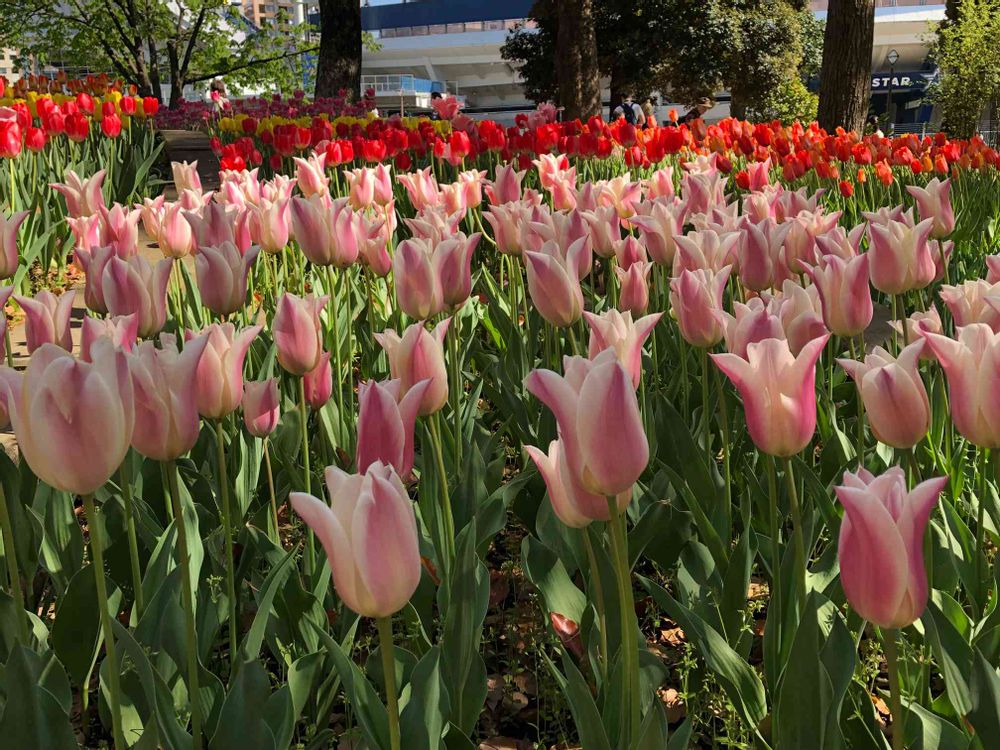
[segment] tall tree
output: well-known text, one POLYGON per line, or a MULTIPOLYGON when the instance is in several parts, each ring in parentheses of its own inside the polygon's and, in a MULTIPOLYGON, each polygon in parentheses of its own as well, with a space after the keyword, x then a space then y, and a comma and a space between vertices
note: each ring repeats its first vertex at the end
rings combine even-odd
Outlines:
POLYGON ((180 103, 186 85, 253 68, 259 84, 270 85, 266 65, 297 56, 307 50, 277 22, 256 30, 226 0, 0 0, 0 47, 17 49, 39 63, 108 71, 137 86, 142 93, 163 99, 162 71, 166 73, 171 85, 170 106, 180 103))
POLYGON ((567 119, 584 118, 600 113, 600 83, 597 59, 597 44, 595 30, 593 0, 557 0, 558 21, 556 39, 555 61, 560 105, 564 108, 564 115, 567 119))
POLYGON ((823 60, 820 77, 820 90, 818 114, 819 124, 828 130, 841 126, 848 130, 861 130, 865 123, 870 101, 872 49, 873 45, 875 0, 830 0, 826 25, 823 60))
POLYGON ((347 91, 350 99, 359 97, 362 54, 362 35, 360 3, 356 0, 319 0, 321 37, 317 65, 315 96, 320 97, 336 97, 341 90, 347 91))

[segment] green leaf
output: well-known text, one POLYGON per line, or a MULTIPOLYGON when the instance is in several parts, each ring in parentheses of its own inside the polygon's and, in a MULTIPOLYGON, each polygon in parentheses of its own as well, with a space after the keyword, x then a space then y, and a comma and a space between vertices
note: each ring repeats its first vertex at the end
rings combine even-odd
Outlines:
POLYGON ((540 592, 544 600, 547 615, 554 612, 580 623, 587 604, 585 595, 572 581, 561 559, 549 548, 533 537, 527 535, 522 542, 521 549, 525 572, 529 580, 540 592))
POLYGON ((287 552, 283 560, 270 571, 261 588, 261 592, 258 601, 258 610, 240 648, 240 655, 244 661, 256 659, 259 655, 269 617, 275 597, 291 570, 290 563, 294 559, 295 548, 287 552))
POLYGON ((36 748, 48 750, 79 750, 68 716, 69 704, 69 686, 61 666, 55 657, 47 658, 19 645, 13 651, 4 668, 4 681, 7 698, 0 724, 0 732, 5 748, 36 748))
POLYGON ((441 747, 443 734, 448 724, 449 706, 449 695, 441 680, 440 657, 440 648, 434 647, 429 650, 413 669, 410 681, 403 692, 406 701, 401 710, 401 736, 406 738, 406 750, 437 750, 441 747))
POLYGON ((971 741, 959 729, 939 716, 924 708, 915 702, 904 702, 904 710, 907 714, 905 728, 905 746, 911 750, 968 750, 971 741))
MULTIPOLYGON (((66 668, 75 685, 81 687, 89 685, 90 676, 102 642, 101 637, 98 601, 93 567, 88 564, 73 576, 65 593, 59 601, 52 633, 52 648, 66 668)), ((121 592, 108 579, 108 586, 111 612, 117 612, 121 602, 121 592)))
POLYGON ((1000 738, 1000 678, 995 669, 984 657, 980 651, 976 650, 974 655, 970 686, 971 709, 966 717, 975 729, 978 737, 986 743, 986 738, 1000 738))
POLYGON ((268 701, 271 696, 267 673, 258 661, 246 661, 239 665, 222 709, 217 728, 209 744, 209 750, 277 750, 274 735, 265 719, 268 701))
POLYGON ((611 750, 611 745, 601 719, 601 715, 586 682, 568 654, 564 651, 562 656, 564 675, 547 655, 542 653, 556 681, 567 700, 584 750, 611 750))
POLYGON ((739 714, 750 727, 755 729, 767 713, 764 688, 760 678, 748 663, 734 651, 720 634, 691 611, 679 604, 668 592, 653 581, 640 576, 639 581, 654 598, 658 605, 664 608, 696 646, 708 666, 715 674, 739 714))
POLYGON ((972 707, 970 691, 966 678, 972 671, 972 649, 957 629, 948 619, 932 597, 921 619, 927 640, 944 678, 946 694, 955 710, 960 714, 967 714, 972 707))
POLYGON ((345 654, 340 645, 324 631, 317 627, 317 633, 333 660, 349 703, 353 708, 368 743, 374 748, 384 748, 389 746, 388 719, 386 709, 379 699, 370 683, 357 665, 345 654))
POLYGON ((665 708, 662 701, 655 700, 646 715, 640 728, 637 746, 637 750, 661 750, 667 746, 668 726, 665 708))
POLYGON ((669 740, 666 745, 666 750, 688 750, 691 736, 693 731, 693 726, 691 718, 686 718, 680 726, 671 733, 669 740))

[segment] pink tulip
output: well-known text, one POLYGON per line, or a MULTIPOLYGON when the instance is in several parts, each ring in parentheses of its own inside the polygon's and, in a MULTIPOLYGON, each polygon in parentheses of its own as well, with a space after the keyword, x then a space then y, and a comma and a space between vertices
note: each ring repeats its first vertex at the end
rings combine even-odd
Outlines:
POLYGON ((875 288, 887 294, 897 295, 911 290, 924 288, 932 282, 935 275, 935 266, 928 242, 933 226, 933 219, 927 219, 914 226, 891 220, 886 224, 869 224, 870 244, 869 250, 871 282, 875 288))
POLYGON ((814 286, 803 287, 790 280, 783 283, 781 296, 771 297, 769 307, 780 319, 791 353, 797 357, 804 346, 814 339, 829 333, 822 316, 822 306, 818 288, 814 286))
POLYGON ((161 194, 154 199, 144 198, 142 204, 136 204, 135 206, 139 211, 140 217, 145 233, 150 237, 156 237, 159 233, 160 224, 165 208, 165 202, 166 196, 161 194))
POLYGON ((280 401, 277 377, 264 381, 247 381, 244 385, 244 391, 241 404, 243 411, 244 424, 251 435, 260 438, 265 438, 271 434, 277 426, 280 418, 280 401))
POLYGON ((569 211, 577 208, 575 167, 564 171, 554 178, 550 190, 553 208, 558 211, 569 211))
POLYGON ((377 228, 373 231, 368 230, 369 238, 360 247, 360 258, 362 262, 376 277, 383 278, 387 276, 392 267, 392 259, 388 252, 387 238, 377 228))
POLYGON ((949 385, 951 416, 956 427, 965 438, 979 447, 993 449, 1000 448, 1000 401, 994 395, 1000 391, 1000 334, 993 332, 987 324, 976 323, 959 328, 957 340, 938 334, 925 332, 923 336, 943 368, 949 385))
POLYGON ((784 264, 792 274, 802 273, 805 267, 815 265, 817 261, 817 236, 830 232, 838 223, 841 212, 826 214, 824 209, 821 207, 812 211, 801 211, 790 221, 791 227, 785 238, 784 247, 784 264))
POLYGON ((254 246, 243 256, 233 243, 226 242, 220 247, 203 247, 195 257, 196 279, 202 302, 209 310, 222 317, 230 315, 243 308, 246 300, 249 271, 256 260, 260 251, 259 246, 254 246))
MULTIPOLYGON (((573 265, 580 280, 591 274, 593 262, 591 249, 593 245, 594 232, 589 230, 584 212, 576 210, 565 212, 550 213, 540 206, 532 210, 532 219, 526 227, 521 226, 522 244, 524 251, 541 252, 545 243, 554 243, 562 257, 569 259, 572 250, 573 265)), ((613 246, 606 257, 614 256, 613 246)))
POLYGON ((194 233, 181 205, 175 202, 165 208, 158 228, 156 238, 161 251, 165 257, 182 258, 192 253, 195 248, 195 240, 194 233))
POLYGON ((929 181, 924 188, 918 186, 910 185, 906 189, 915 199, 921 220, 933 219, 933 228, 930 235, 935 238, 944 238, 954 231, 956 222, 950 197, 950 178, 943 181, 936 177, 929 181))
POLYGON ((675 189, 673 179, 673 168, 670 166, 665 166, 653 172, 645 181, 646 197, 650 200, 658 198, 672 198, 675 194, 675 189))
POLYGON ((635 206, 641 199, 641 192, 642 186, 641 182, 632 182, 630 173, 626 172, 611 179, 604 183, 599 200, 601 205, 614 207, 620 219, 625 220, 636 214, 635 206))
POLYGON ((632 264, 627 272, 616 266, 614 270, 620 285, 618 304, 618 308, 623 311, 628 311, 637 316, 642 315, 646 312, 649 304, 649 291, 648 278, 654 264, 647 262, 638 262, 632 264))
POLYGON ((79 248, 74 250, 74 263, 84 274, 84 300, 88 309, 98 314, 107 313, 107 307, 104 299, 103 286, 103 276, 104 270, 111 258, 116 257, 111 247, 96 247, 90 252, 81 252, 79 248))
POLYGON ((103 217, 99 214, 77 218, 67 217, 66 221, 72 231, 74 243, 74 255, 91 253, 96 248, 103 244, 103 217))
POLYGON ((291 204, 291 223, 292 233, 304 255, 315 265, 326 266, 333 265, 339 268, 347 268, 357 260, 363 246, 382 225, 368 223, 362 215, 352 210, 345 199, 339 199, 331 203, 328 196, 318 194, 306 199, 293 197, 291 204))
POLYGON ((861 334, 871 322, 873 315, 873 306, 869 284, 867 255, 859 255, 848 262, 835 255, 821 256, 818 266, 804 269, 816 286, 822 305, 823 320, 827 328, 837 336, 852 337, 861 334))
MULTIPOLYGON (((534 446, 525 446, 525 450, 537 466, 545 482, 552 507, 557 517, 566 525, 572 528, 584 528, 595 520, 606 521, 610 518, 607 497, 587 491, 569 469, 562 440, 555 440, 550 443, 547 455, 534 446)), ((631 499, 631 488, 619 495, 616 501, 619 512, 623 512, 631 499)))
POLYGON ((928 432, 931 419, 929 399, 918 370, 918 361, 926 343, 921 339, 905 347, 896 359, 882 347, 876 347, 862 362, 846 359, 837 359, 838 364, 848 373, 857 384, 873 433, 880 442, 900 449, 911 448, 920 442, 928 432))
POLYGON ((631 489, 648 463, 649 449, 631 376, 618 360, 615 351, 610 349, 599 353, 593 361, 579 357, 565 357, 564 362, 565 377, 549 370, 536 369, 527 376, 524 386, 552 410, 557 423, 560 442, 566 453, 567 468, 574 481, 587 492, 606 497, 627 494, 618 501, 627 505, 631 489))
POLYGON ((293 160, 296 165, 296 182, 299 189, 305 197, 328 194, 329 179, 325 173, 326 151, 304 158, 294 156, 293 160))
POLYGON ((486 172, 481 170, 467 170, 459 173, 455 186, 462 195, 462 202, 466 209, 479 207, 482 202, 482 191, 486 172))
POLYGON ((392 329, 376 334, 375 338, 385 351, 389 362, 391 378, 399 381, 399 400, 404 399, 409 392, 425 380, 429 381, 420 403, 417 413, 423 417, 439 411, 447 401, 449 392, 448 377, 444 356, 443 342, 452 318, 447 318, 439 323, 430 333, 419 323, 412 324, 404 332, 402 338, 392 329))
POLYGON ((428 241, 417 239, 409 239, 400 243, 393 259, 393 275, 397 303, 402 311, 415 320, 424 320, 439 314, 444 308, 443 291, 441 285, 440 275, 435 267, 434 258, 434 250, 428 241))
POLYGON ((768 455, 787 457, 797 454, 808 445, 816 429, 815 366, 828 338, 829 334, 816 338, 805 345, 797 357, 793 355, 786 341, 772 338, 748 345, 746 358, 731 353, 710 355, 717 366, 733 383, 743 399, 748 431, 757 448, 768 455))
POLYGON ((546 242, 538 252, 524 252, 523 257, 525 263, 528 289, 532 301, 536 309, 545 320, 557 327, 566 327, 573 324, 581 317, 584 307, 584 300, 578 274, 578 259, 580 255, 589 251, 589 243, 585 239, 572 244, 564 257, 555 242, 546 242))
MULTIPOLYGON (((899 345, 903 346, 905 342, 914 342, 922 339, 924 332, 943 334, 943 323, 936 307, 932 306, 926 311, 918 311, 913 313, 905 319, 906 331, 906 337, 903 336, 903 327, 900 322, 896 320, 890 321, 890 325, 895 332, 899 345)), ((935 361, 936 357, 930 346, 924 346, 920 356, 922 360, 935 361)))
POLYGON ((985 323, 995 331, 1000 331, 1000 313, 990 303, 988 298, 1000 295, 1000 284, 991 284, 983 279, 967 281, 956 286, 944 285, 940 288, 939 295, 951 313, 957 328, 975 323, 985 323))
POLYGON ((19 256, 17 242, 17 235, 19 228, 28 215, 28 211, 14 213, 8 220, 0 210, 0 278, 6 279, 15 276, 19 263, 19 256))
POLYGON ((415 384, 400 398, 400 380, 391 380, 384 383, 370 381, 360 384, 358 389, 359 407, 356 460, 359 473, 363 473, 377 461, 393 467, 400 477, 407 481, 411 478, 414 460, 414 430, 419 408, 432 381, 424 380, 415 384))
POLYGON ((891 221, 903 222, 911 226, 915 225, 912 219, 912 209, 904 211, 902 204, 894 207, 881 207, 872 212, 862 212, 863 218, 871 224, 888 225, 891 221))
POLYGON ((770 177, 771 161, 769 158, 762 162, 754 162, 747 164, 746 170, 749 178, 749 189, 752 191, 759 191, 770 185, 770 177))
POLYGON ((460 233, 455 238, 445 240, 434 249, 434 266, 440 281, 444 305, 451 310, 455 310, 462 306, 470 297, 472 288, 471 267, 472 256, 481 238, 481 232, 467 237, 460 233))
POLYGON ((152 341, 142 341, 129 357, 129 367, 134 390, 135 426, 132 436, 132 445, 139 453, 153 460, 171 461, 188 452, 197 441, 200 429, 200 421, 195 394, 195 374, 207 342, 203 336, 187 342, 182 352, 178 351, 174 335, 161 334, 161 348, 157 348, 152 341))
MULTIPOLYGON (((254 213, 244 211, 218 203, 210 203, 197 211, 185 210, 184 215, 191 226, 194 236, 196 249, 207 246, 217 247, 228 241, 242 248, 242 243, 237 240, 237 221, 241 216, 254 217, 254 213)), ((247 221, 248 226, 254 221, 247 221)))
POLYGON ((431 166, 422 170, 412 173, 398 175, 397 179, 405 188, 409 197, 411 204, 416 212, 420 212, 430 206, 437 206, 441 200, 440 189, 436 179, 431 173, 431 166))
POLYGON ((154 268, 140 254, 126 260, 116 257, 110 258, 104 268, 101 280, 101 292, 109 313, 114 316, 137 314, 139 335, 143 338, 148 338, 159 332, 165 324, 167 312, 166 307, 167 288, 174 260, 170 258, 159 261, 154 268))
POLYGON ((653 262, 663 266, 672 266, 676 253, 675 236, 682 235, 688 211, 687 204, 682 201, 662 198, 637 206, 637 214, 628 219, 630 223, 639 228, 640 236, 653 262))
POLYGON ((647 257, 645 248, 633 235, 627 235, 624 240, 619 241, 614 244, 614 254, 617 260, 618 266, 627 271, 633 264, 647 262, 647 257))
POLYGON ((277 350, 277 357, 280 365, 289 373, 296 376, 302 376, 314 369, 319 362, 322 351, 322 331, 319 318, 319 314, 329 300, 329 296, 315 297, 311 296, 299 297, 286 291, 279 300, 272 324, 272 333, 277 350))
POLYGON ((100 170, 88 179, 81 179, 73 170, 68 170, 66 174, 66 183, 50 183, 51 187, 64 196, 66 203, 68 216, 75 218, 97 214, 105 204, 101 190, 106 170, 100 170))
POLYGON ((96 343, 93 363, 82 362, 53 344, 44 345, 33 353, 23 376, 8 380, 8 408, 21 455, 38 478, 55 489, 76 494, 91 494, 101 487, 120 466, 129 448, 134 426, 133 389, 125 353, 114 351, 110 342, 101 341, 96 343))
POLYGON ((73 347, 70 324, 73 302, 76 294, 75 290, 71 290, 58 297, 46 290, 40 290, 33 299, 15 294, 14 298, 25 312, 25 335, 28 351, 33 352, 45 344, 54 344, 72 353, 73 347))
POLYGON ((347 607, 363 617, 386 618, 404 607, 416 590, 421 576, 421 564, 416 521, 412 505, 400 479, 392 468, 376 461, 364 474, 350 475, 333 466, 326 468, 326 482, 330 499, 329 503, 304 493, 290 493, 290 500, 294 509, 314 531, 325 549, 338 595, 347 607))
POLYGON ((333 388, 333 376, 330 361, 331 356, 330 352, 323 352, 317 365, 314 369, 304 375, 303 379, 305 390, 305 400, 311 409, 318 410, 324 406, 332 396, 333 388))
POLYGON ((704 214, 710 212, 713 207, 725 204, 726 179, 713 168, 712 171, 699 172, 695 173, 690 171, 683 176, 681 182, 681 192, 688 204, 688 213, 693 214, 704 214))
POLYGON ((600 315, 584 312, 584 317, 591 331, 589 343, 588 357, 593 360, 602 352, 609 349, 614 350, 618 359, 630 376, 634 388, 638 388, 641 380, 642 370, 642 355, 644 343, 661 317, 662 313, 651 314, 634 321, 631 312, 621 313, 611 308, 600 315))
POLYGON ((290 212, 291 200, 280 199, 272 201, 261 197, 260 204, 250 209, 250 229, 252 238, 266 253, 275 254, 279 253, 288 245, 291 225, 290 212))
POLYGON ((81 333, 80 358, 84 361, 89 362, 93 361, 92 351, 96 342, 101 339, 109 339, 116 350, 131 352, 136 342, 138 326, 138 317, 134 314, 109 318, 97 318, 86 315, 83 319, 81 333))
POLYGON ((454 235, 459 229, 459 225, 465 214, 459 213, 447 214, 442 207, 428 207, 413 218, 404 218, 405 223, 415 239, 426 239, 435 244, 454 235))
POLYGON ((691 345, 701 348, 711 348, 723 338, 724 333, 721 317, 724 291, 731 272, 731 266, 727 266, 716 272, 707 269, 685 270, 670 282, 670 303, 677 320, 682 337, 691 345))
POLYGON ((846 512, 841 525, 838 546, 841 584, 849 604, 863 618, 882 628, 900 628, 908 626, 921 617, 929 595, 923 555, 925 529, 940 493, 948 483, 947 476, 927 479, 908 492, 905 474, 900 467, 892 467, 877 478, 862 468, 857 474, 845 473, 842 485, 834 489, 846 512))
POLYGON ((721 234, 713 230, 692 231, 684 236, 679 235, 674 238, 677 248, 673 263, 673 275, 678 278, 683 271, 705 269, 715 272, 726 266, 732 266, 736 261, 736 247, 740 234, 733 232, 721 234))
POLYGON ((614 257, 616 244, 621 242, 621 223, 614 206, 602 206, 590 211, 580 211, 579 213, 585 220, 589 228, 594 253, 603 258, 614 257))
POLYGON ((370 207, 375 204, 384 205, 393 199, 391 177, 387 167, 381 163, 375 168, 365 167, 343 171, 349 187, 348 201, 353 209, 360 210, 370 207))
MULTIPOLYGON (((195 392, 198 412, 205 418, 220 419, 236 410, 243 396, 243 370, 245 357, 253 340, 263 328, 259 325, 252 326, 237 332, 231 323, 209 325, 197 335, 207 341, 197 369, 195 392)), ((188 332, 189 338, 194 334, 188 332)))
POLYGON ((492 226, 494 238, 498 251, 505 254, 520 255, 523 249, 520 227, 528 222, 526 217, 530 214, 530 208, 521 203, 510 203, 503 205, 494 205, 483 212, 483 218, 492 226))
POLYGON ((750 344, 760 342, 770 338, 785 339, 785 333, 780 318, 769 309, 759 296, 748 300, 746 304, 734 302, 734 315, 723 312, 725 346, 726 351, 747 360, 747 349, 750 344))
POLYGON ((485 188, 487 196, 492 205, 501 205, 521 200, 522 182, 525 172, 516 170, 514 166, 509 164, 505 164, 496 168, 494 180, 486 183, 485 188))
POLYGON ((185 161, 181 162, 171 162, 172 175, 176 191, 179 194, 186 190, 191 190, 197 192, 201 192, 202 186, 198 169, 198 162, 194 161, 190 163, 185 161))
POLYGON ((788 223, 778 224, 771 217, 757 223, 746 221, 740 227, 736 252, 739 264, 740 281, 746 287, 755 291, 762 291, 773 287, 780 283, 777 265, 783 261, 784 242, 792 225, 788 223))
POLYGON ((859 254, 861 242, 867 230, 867 225, 859 224, 848 233, 840 226, 833 227, 829 232, 815 236, 818 256, 834 255, 844 260, 850 260, 859 254))
POLYGON ((987 267, 987 275, 986 279, 990 284, 1000 282, 1000 255, 992 255, 984 257, 987 267))
POLYGON ((103 220, 101 244, 111 246, 118 257, 127 259, 138 253, 138 233, 139 211, 135 210, 129 211, 116 202, 110 210, 100 205, 99 210, 103 220))

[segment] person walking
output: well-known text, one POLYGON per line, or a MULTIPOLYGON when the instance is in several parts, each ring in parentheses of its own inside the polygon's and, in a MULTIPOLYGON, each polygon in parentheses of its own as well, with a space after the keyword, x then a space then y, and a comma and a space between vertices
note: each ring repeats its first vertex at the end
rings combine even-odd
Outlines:
POLYGON ((686 124, 690 127, 695 121, 703 118, 704 114, 714 106, 715 102, 710 97, 702 97, 696 102, 688 112, 678 119, 677 125, 686 124))

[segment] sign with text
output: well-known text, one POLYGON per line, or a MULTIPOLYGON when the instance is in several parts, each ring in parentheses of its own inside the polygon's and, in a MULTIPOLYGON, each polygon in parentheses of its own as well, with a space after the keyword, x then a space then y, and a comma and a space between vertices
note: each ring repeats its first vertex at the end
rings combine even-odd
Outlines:
POLYGON ((876 73, 872 75, 871 88, 873 92, 887 93, 890 89, 894 92, 919 91, 925 90, 933 77, 932 73, 906 72, 896 72, 891 75, 887 73, 876 73))

